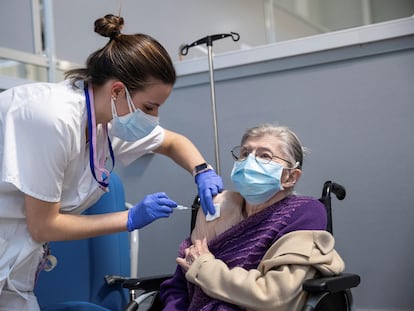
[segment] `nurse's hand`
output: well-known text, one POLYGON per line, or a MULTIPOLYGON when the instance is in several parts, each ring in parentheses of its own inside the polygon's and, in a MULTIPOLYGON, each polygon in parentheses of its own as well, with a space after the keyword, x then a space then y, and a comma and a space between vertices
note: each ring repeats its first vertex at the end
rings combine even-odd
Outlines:
POLYGON ((163 192, 148 195, 140 202, 130 209, 128 213, 127 227, 128 231, 132 231, 136 229, 139 229, 149 224, 159 218, 164 218, 168 217, 173 212, 173 208, 177 207, 177 203, 173 201, 163 192))
POLYGON ((197 185, 198 190, 198 194, 200 198, 201 207, 205 215, 209 214, 214 215, 215 213, 215 208, 213 202, 213 197, 219 193, 223 191, 223 182, 221 177, 217 175, 215 171, 212 168, 211 170, 205 171, 200 173, 195 176, 195 181, 197 185))

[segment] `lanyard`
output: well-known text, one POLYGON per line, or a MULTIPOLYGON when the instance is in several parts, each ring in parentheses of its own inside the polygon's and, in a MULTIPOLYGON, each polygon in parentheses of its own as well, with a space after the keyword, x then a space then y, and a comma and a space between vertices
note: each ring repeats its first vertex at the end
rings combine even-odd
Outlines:
POLYGON ((98 159, 96 151, 97 142, 96 141, 96 126, 95 113, 93 104, 93 91, 90 85, 87 89, 85 85, 84 90, 86 101, 87 112, 88 120, 88 135, 91 143, 90 144, 89 152, 90 166, 91 171, 94 178, 99 184, 104 191, 108 191, 110 175, 115 164, 114 154, 113 151, 107 128, 107 124, 102 125, 104 136, 106 136, 110 154, 112 162, 112 166, 111 171, 106 170, 104 165, 105 159, 104 155, 105 149, 106 143, 105 145, 106 140, 104 140, 102 145, 101 152, 99 159, 98 159), (97 177, 96 171, 100 172, 97 177))

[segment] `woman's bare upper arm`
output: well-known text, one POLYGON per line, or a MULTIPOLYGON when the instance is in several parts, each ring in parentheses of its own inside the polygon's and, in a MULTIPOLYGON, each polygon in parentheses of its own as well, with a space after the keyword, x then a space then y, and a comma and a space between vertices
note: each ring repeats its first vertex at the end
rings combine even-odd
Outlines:
POLYGON ((206 221, 206 217, 200 208, 198 212, 195 227, 192 233, 191 238, 193 242, 197 239, 201 239, 206 238, 208 242, 242 220, 241 210, 243 201, 242 197, 236 192, 226 190, 214 197, 213 203, 220 205, 220 217, 212 221, 206 221))
POLYGON ((59 215, 60 202, 49 202, 38 199, 28 195, 25 195, 25 205, 26 219, 29 231, 34 239, 37 240, 42 230, 47 230, 48 227, 53 224, 54 221, 59 215))

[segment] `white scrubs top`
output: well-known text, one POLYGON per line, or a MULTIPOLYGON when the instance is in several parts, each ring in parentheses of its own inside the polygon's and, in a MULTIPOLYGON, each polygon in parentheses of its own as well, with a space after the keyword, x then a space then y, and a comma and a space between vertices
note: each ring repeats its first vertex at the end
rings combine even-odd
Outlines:
MULTIPOLYGON (((103 193, 91 173, 89 163, 89 146, 85 138, 87 119, 87 114, 84 91, 82 86, 78 89, 72 87, 68 80, 58 84, 44 83, 35 83, 16 87, 0 93, 0 310, 38 310, 37 302, 32 292, 36 270, 43 254, 42 245, 32 240, 28 232, 25 220, 24 199, 25 194, 44 201, 61 203, 61 211, 67 213, 80 213, 97 201, 103 193)), ((159 125, 146 137, 136 142, 124 142, 115 137, 111 137, 116 163, 120 162, 126 165, 143 155, 159 147, 164 138, 164 130, 159 125)), ((96 137, 103 136, 102 128, 98 125, 96 137)), ((99 145, 96 152, 100 153, 99 145)), ((105 155, 110 156, 106 150, 105 155)))

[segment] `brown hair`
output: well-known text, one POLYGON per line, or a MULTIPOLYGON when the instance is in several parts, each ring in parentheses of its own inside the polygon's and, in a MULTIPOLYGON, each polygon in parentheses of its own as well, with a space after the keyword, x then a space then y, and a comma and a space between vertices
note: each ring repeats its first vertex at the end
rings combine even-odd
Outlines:
POLYGON ((168 53, 160 43, 149 35, 139 33, 130 35, 122 34, 121 31, 124 25, 124 20, 122 17, 109 14, 95 21, 95 32, 105 37, 110 37, 109 42, 102 48, 92 53, 88 58, 86 62, 86 68, 73 69, 66 72, 66 78, 70 79, 73 85, 78 80, 82 80, 97 85, 102 85, 110 79, 116 79, 124 83, 128 90, 132 93, 136 91, 144 90, 154 79, 170 85, 174 84, 176 80, 176 73, 171 59, 168 53))

